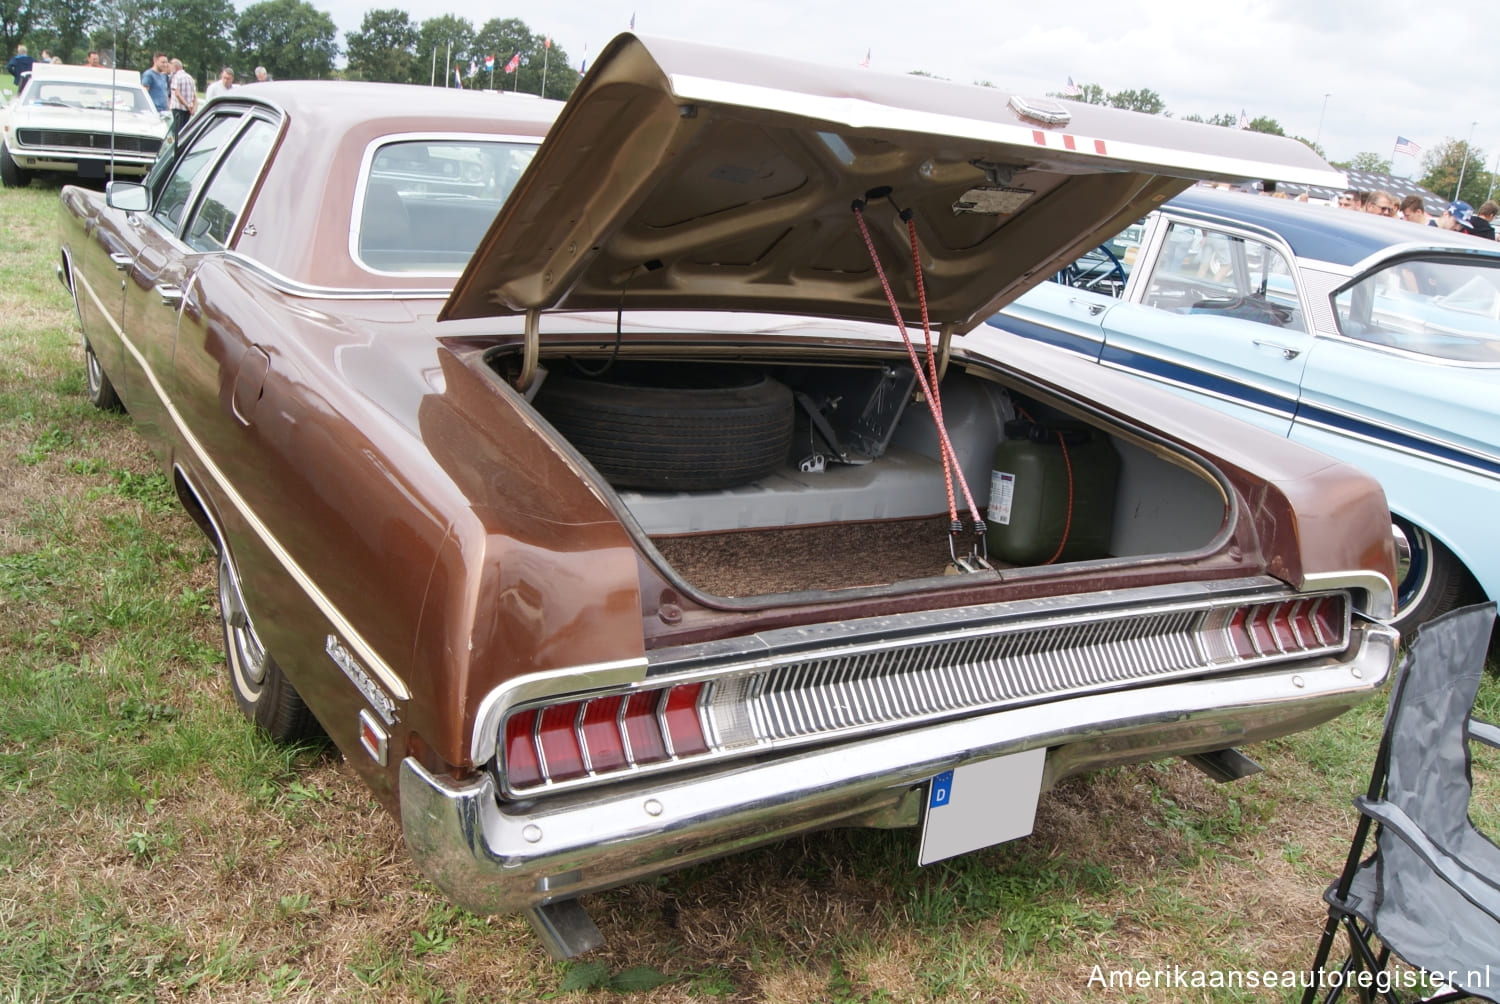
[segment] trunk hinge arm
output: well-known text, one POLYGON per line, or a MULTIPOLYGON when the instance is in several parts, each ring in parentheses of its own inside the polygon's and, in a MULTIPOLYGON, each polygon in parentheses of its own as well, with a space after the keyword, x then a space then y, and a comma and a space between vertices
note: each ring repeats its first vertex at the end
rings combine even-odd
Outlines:
POLYGON ((530 391, 537 379, 539 355, 539 323, 541 312, 537 307, 527 310, 524 320, 524 338, 522 368, 516 380, 516 389, 524 394, 530 391))
POLYGON ((950 358, 954 328, 954 324, 950 322, 941 326, 938 346, 937 373, 940 381, 945 377, 950 358))

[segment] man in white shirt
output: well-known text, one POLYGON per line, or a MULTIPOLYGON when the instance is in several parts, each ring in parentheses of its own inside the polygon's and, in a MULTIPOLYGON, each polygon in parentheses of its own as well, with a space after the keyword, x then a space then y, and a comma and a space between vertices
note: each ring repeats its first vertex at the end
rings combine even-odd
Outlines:
POLYGON ((206 98, 210 100, 218 95, 226 92, 234 87, 234 73, 231 67, 222 67, 219 77, 210 83, 206 90, 206 98))

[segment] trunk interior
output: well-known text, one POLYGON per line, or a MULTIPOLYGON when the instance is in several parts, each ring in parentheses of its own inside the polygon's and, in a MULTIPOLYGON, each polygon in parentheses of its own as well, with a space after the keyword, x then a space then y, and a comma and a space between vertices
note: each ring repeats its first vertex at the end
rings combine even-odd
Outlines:
POLYGON ((1196 551, 1207 546, 1225 525, 1226 501, 1219 483, 1199 465, 1135 434, 1069 413, 1003 383, 1001 374, 950 369, 939 385, 942 424, 964 476, 951 478, 953 501, 964 530, 950 541, 949 491, 938 424, 913 368, 904 357, 874 362, 726 362, 550 360, 532 403, 610 483, 622 504, 680 579, 705 594, 738 597, 890 585, 958 572, 953 557, 975 551, 996 569, 1196 551), (969 498, 986 523, 986 534, 975 535, 969 498))

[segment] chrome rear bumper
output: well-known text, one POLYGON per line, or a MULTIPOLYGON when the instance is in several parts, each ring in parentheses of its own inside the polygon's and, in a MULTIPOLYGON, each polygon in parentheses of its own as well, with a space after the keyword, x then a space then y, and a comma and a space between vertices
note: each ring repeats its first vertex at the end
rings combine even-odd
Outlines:
POLYGON ((488 772, 460 785, 433 775, 409 757, 401 766, 400 799, 404 836, 418 866, 454 903, 479 912, 517 911, 595 891, 816 829, 848 825, 879 826, 914 825, 928 778, 956 766, 1033 748, 1048 747, 1044 787, 1070 774, 1103 766, 1213 750, 1288 734, 1323 722, 1361 702, 1383 684, 1395 659, 1397 633, 1381 624, 1357 621, 1350 658, 1210 679, 1190 680, 1055 700, 751 762, 721 764, 710 772, 652 779, 503 806, 488 772))

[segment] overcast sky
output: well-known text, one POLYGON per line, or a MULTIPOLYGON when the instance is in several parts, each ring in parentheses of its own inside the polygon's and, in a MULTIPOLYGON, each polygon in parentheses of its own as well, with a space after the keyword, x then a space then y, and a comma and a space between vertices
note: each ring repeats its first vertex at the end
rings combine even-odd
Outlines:
POLYGON ((1035 95, 1062 91, 1068 78, 1112 91, 1147 88, 1159 93, 1173 116, 1246 113, 1276 119, 1289 134, 1317 140, 1330 158, 1344 160, 1366 150, 1392 160, 1397 175, 1421 174, 1418 160, 1391 152, 1399 135, 1429 151, 1446 138, 1469 139, 1493 161, 1500 148, 1500 116, 1493 111, 1500 96, 1500 5, 1491 0, 1365 0, 1361 4, 1326 0, 1076 0, 1017 3, 1012 0, 866 0, 833 4, 811 0, 609 0, 512 0, 502 5, 456 0, 311 0, 332 15, 342 39, 372 7, 404 7, 416 22, 451 12, 480 26, 491 18, 518 18, 564 47, 574 67, 586 52, 591 58, 634 17, 636 31, 846 66, 853 72, 905 73, 918 69, 961 83, 986 81, 1006 91, 1035 95), (869 71, 857 66, 869 51, 869 71))

